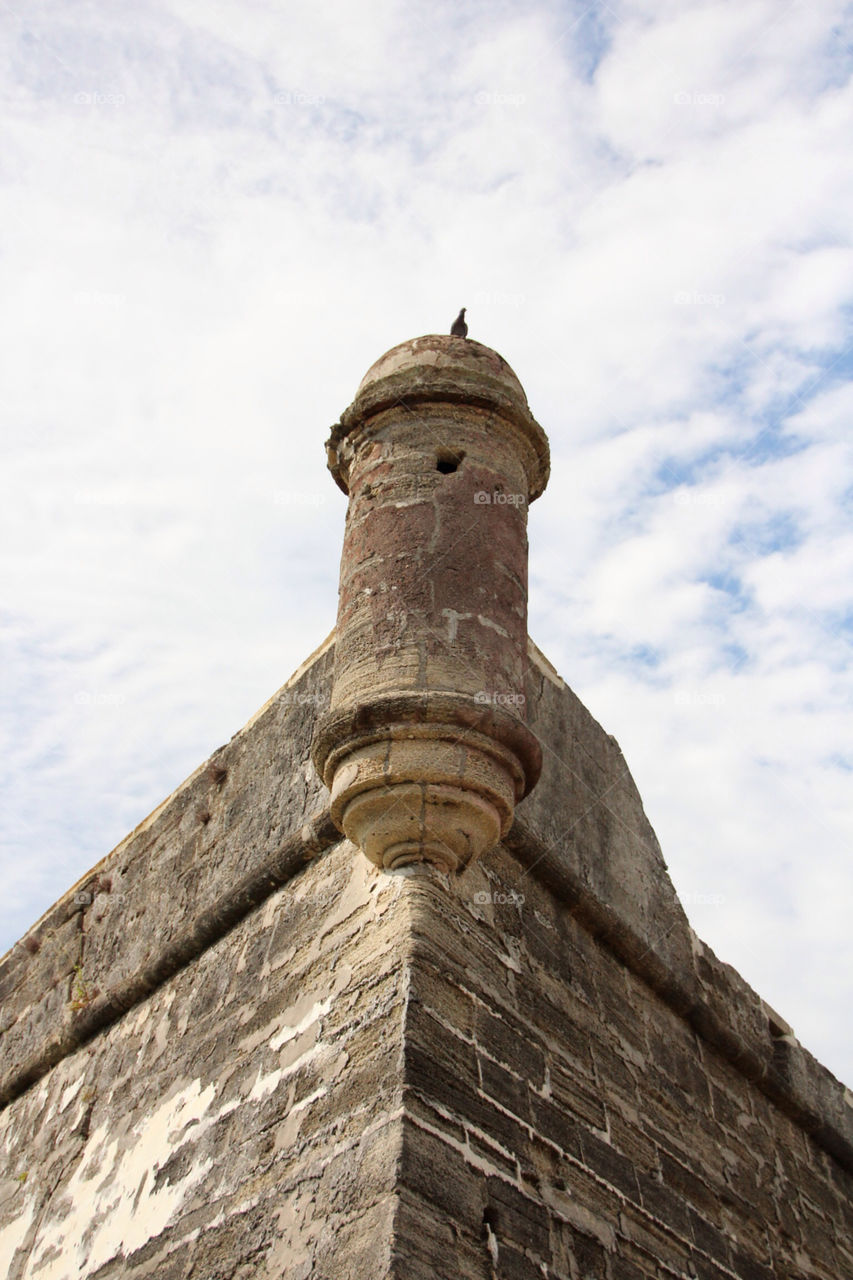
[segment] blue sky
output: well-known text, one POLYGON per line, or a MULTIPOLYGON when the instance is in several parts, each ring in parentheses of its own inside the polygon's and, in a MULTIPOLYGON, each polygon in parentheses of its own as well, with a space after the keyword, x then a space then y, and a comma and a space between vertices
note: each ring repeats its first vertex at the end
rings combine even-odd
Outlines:
POLYGON ((445 329, 464 303, 472 334, 509 359, 552 443, 551 485, 531 510, 531 635, 624 751, 694 928, 791 1023, 800 1039, 837 1074, 853 1083, 853 797, 850 786, 851 472, 851 21, 842 3, 708 3, 298 4, 191 0, 123 6, 47 3, 3 9, 4 146, 0 168, 3 451, 3 915, 0 947, 6 946, 253 713, 333 627, 345 501, 325 470, 323 440, 371 362, 399 340, 445 329))

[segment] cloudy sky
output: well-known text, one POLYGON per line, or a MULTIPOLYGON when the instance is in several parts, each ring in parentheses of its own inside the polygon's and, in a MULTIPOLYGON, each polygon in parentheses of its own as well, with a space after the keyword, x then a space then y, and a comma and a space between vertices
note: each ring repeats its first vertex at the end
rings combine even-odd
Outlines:
POLYGON ((552 483, 531 511, 531 635, 624 750, 694 928, 786 1018, 820 1060, 853 1085, 853 788, 851 784, 851 299, 853 295, 851 13, 834 0, 698 0, 339 2, 20 0, 0 9, 5 131, 0 152, 3 670, 2 949, 279 688, 333 626, 345 501, 325 471, 323 441, 368 366, 389 346, 422 333, 443 332, 464 303, 473 336, 509 359, 552 443, 552 483))

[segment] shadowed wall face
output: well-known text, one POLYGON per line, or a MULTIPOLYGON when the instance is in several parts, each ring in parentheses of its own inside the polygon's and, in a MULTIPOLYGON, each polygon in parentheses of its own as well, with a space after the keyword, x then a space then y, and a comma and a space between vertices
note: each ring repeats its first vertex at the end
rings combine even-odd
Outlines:
POLYGON ((853 1275, 853 1184, 851 1176, 582 926, 542 884, 499 848, 448 886, 425 868, 411 878, 412 960, 405 1037, 406 1101, 393 1274, 410 1280, 658 1280, 668 1276, 708 1280, 838 1280, 853 1275))
POLYGON ((330 468, 350 497, 342 560, 332 709, 314 741, 314 761, 332 791, 332 814, 341 827, 378 865, 390 867, 424 859, 457 870, 507 833, 516 802, 534 785, 541 764, 537 744, 525 725, 527 594, 527 508, 547 480, 547 440, 530 413, 520 384, 497 352, 459 338, 427 337, 395 347, 370 370, 329 442, 330 468))

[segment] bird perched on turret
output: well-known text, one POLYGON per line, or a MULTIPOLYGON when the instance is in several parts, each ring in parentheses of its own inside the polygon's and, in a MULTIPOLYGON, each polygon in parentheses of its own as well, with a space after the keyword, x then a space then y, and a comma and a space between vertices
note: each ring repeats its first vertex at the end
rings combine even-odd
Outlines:
POLYGON ((450 330, 450 335, 466 338, 468 333, 468 326, 465 320, 466 307, 462 307, 450 330))

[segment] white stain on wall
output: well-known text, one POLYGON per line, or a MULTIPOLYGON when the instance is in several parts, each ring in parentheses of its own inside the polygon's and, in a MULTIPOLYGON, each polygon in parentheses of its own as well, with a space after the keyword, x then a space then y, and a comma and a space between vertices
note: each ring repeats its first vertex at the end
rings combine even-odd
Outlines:
POLYGON ((35 1213, 35 1202, 31 1197, 26 1203, 23 1212, 0 1230, 0 1267, 8 1269, 16 1252, 24 1243, 35 1213))
MULTIPOLYGON (((114 1126, 106 1124, 91 1132, 76 1168, 61 1194, 51 1202, 23 1272, 22 1280, 69 1280, 86 1277, 117 1256, 127 1256, 161 1233, 180 1208, 188 1193, 206 1175, 213 1161, 191 1161, 185 1174, 177 1182, 165 1181, 155 1190, 156 1171, 187 1144, 196 1145, 201 1134, 219 1117, 206 1115, 215 1093, 213 1084, 203 1089, 197 1079, 175 1093, 127 1133, 116 1138, 114 1126)), ((31 1221, 34 1206, 27 1206, 31 1221)))

